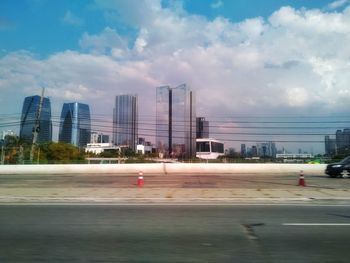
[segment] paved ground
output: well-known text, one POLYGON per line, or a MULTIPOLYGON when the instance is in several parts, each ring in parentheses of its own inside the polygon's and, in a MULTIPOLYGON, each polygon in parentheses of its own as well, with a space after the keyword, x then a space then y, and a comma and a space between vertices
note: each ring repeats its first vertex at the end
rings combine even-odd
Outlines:
POLYGON ((36 262, 170 262, 241 262, 274 262, 278 263, 299 262, 321 263, 326 262, 349 262, 350 253, 349 249, 350 223, 349 206, 332 205, 328 206, 308 205, 210 205, 126 205, 107 205, 95 204, 75 205, 69 204, 61 205, 51 204, 22 205, 0 204, 0 262, 36 262))
POLYGON ((350 200, 350 178, 335 179, 330 178, 325 175, 313 176, 305 175, 306 187, 298 186, 299 174, 226 174, 200 175, 196 174, 166 175, 144 175, 144 187, 137 187, 137 175, 89 174, 91 175, 0 175, 0 202, 14 202, 35 201, 50 202, 54 201, 99 202, 183 202, 192 201, 213 202, 268 201, 309 201, 336 200, 346 202, 350 200))

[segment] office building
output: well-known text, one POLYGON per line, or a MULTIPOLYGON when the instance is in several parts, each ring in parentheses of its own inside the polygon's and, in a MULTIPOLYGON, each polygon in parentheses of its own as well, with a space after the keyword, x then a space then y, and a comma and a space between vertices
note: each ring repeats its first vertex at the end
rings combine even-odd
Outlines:
POLYGON ((209 121, 206 121, 204 117, 197 117, 196 120, 196 138, 209 138, 209 121))
POLYGON ((331 137, 327 135, 326 137, 325 135, 325 154, 329 156, 333 156, 333 155, 337 154, 337 152, 336 139, 329 138, 331 137))
POLYGON ((271 157, 275 158, 276 156, 277 150, 274 142, 268 142, 264 143, 258 143, 257 146, 257 153, 259 157, 271 157))
POLYGON ((196 153, 196 126, 195 103, 194 93, 190 90, 186 84, 183 84, 177 87, 173 88, 166 86, 157 87, 156 98, 156 145, 158 153, 166 157, 188 158, 195 157, 196 153))
MULTIPOLYGON (((23 142, 32 143, 33 137, 33 132, 37 117, 39 114, 39 109, 41 98, 41 96, 36 95, 34 96, 30 96, 25 98, 23 104, 21 117, 20 128, 20 138, 23 142)), ((51 106, 49 98, 43 97, 40 114, 39 123, 39 127, 37 130, 38 134, 37 143, 43 143, 52 141, 52 133, 51 110, 51 106)))
POLYGON ((117 95, 115 101, 115 106, 113 114, 113 142, 115 145, 127 147, 136 152, 136 147, 138 135, 138 100, 136 95, 117 95))
POLYGON ((59 142, 63 142, 72 144, 78 147, 84 147, 90 142, 91 128, 91 122, 89 105, 76 102, 71 103, 64 103, 62 108, 60 125, 59 134, 59 142))
POLYGON ((246 144, 241 144, 241 154, 240 152, 241 156, 242 157, 246 157, 247 155, 247 153, 246 144))

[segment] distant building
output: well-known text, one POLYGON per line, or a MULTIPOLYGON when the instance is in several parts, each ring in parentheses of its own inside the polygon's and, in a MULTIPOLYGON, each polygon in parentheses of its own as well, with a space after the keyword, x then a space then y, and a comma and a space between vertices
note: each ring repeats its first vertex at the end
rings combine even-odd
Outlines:
POLYGON ((164 157, 175 157, 188 158, 195 157, 196 153, 196 128, 195 101, 194 94, 185 83, 177 87, 173 88, 167 86, 157 87, 156 104, 156 145, 158 153, 164 157))
POLYGON ((91 122, 89 105, 76 102, 71 103, 64 103, 62 108, 60 125, 59 134, 59 142, 69 143, 74 145, 78 147, 84 147, 90 142, 91 128, 91 122))
POLYGON ((325 154, 329 156, 332 156, 337 154, 337 152, 336 139, 331 139, 330 136, 325 136, 325 154))
POLYGON ((136 152, 136 147, 138 135, 138 110, 137 95, 120 95, 116 96, 115 103, 113 118, 113 144, 120 146, 126 146, 136 152))
POLYGON ((90 142, 91 144, 104 143, 109 143, 109 135, 106 135, 102 133, 96 132, 91 132, 91 137, 90 142))
POLYGON ((350 151, 350 128, 346 128, 342 130, 337 130, 335 134, 335 139, 331 138, 328 136, 325 137, 325 152, 327 155, 344 154, 348 154, 350 151))
MULTIPOLYGON (((33 139, 33 132, 37 116, 39 113, 39 108, 41 96, 36 95, 34 96, 30 96, 25 98, 23 104, 21 117, 20 128, 20 139, 28 143, 31 143, 33 139)), ((51 106, 49 98, 45 97, 43 99, 40 116, 38 132, 38 137, 37 142, 40 143, 48 142, 52 141, 52 133, 51 110, 51 106)))
POLYGON ((197 117, 196 120, 196 138, 209 138, 209 121, 206 121, 204 117, 197 117))
POLYGON ((246 145, 245 144, 241 144, 241 153, 240 153, 242 157, 246 157, 247 156, 247 152, 246 145))
POLYGON ((258 155, 258 153, 257 146, 252 146, 251 149, 251 157, 257 157, 258 155))
POLYGON ((267 142, 265 143, 258 143, 257 146, 257 153, 259 157, 270 157, 275 158, 277 150, 274 142, 267 142))
POLYGON ((88 152, 96 154, 100 154, 104 152, 105 151, 109 151, 113 150, 119 152, 120 152, 120 147, 116 146, 111 143, 90 143, 86 145, 85 152, 89 153, 88 152))

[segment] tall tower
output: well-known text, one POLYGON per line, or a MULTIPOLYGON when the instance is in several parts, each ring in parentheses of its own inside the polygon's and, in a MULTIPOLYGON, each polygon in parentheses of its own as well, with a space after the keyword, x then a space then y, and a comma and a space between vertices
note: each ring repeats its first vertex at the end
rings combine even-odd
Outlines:
POLYGON ((206 121, 204 117, 197 117, 196 120, 196 138, 209 138, 209 121, 206 121))
POLYGON ((91 122, 89 105, 76 102, 71 103, 64 103, 62 109, 61 115, 61 119, 59 133, 59 141, 72 144, 79 147, 84 147, 90 142, 91 128, 91 122))
POLYGON ((186 84, 182 84, 182 85, 172 88, 168 86, 162 86, 157 88, 156 104, 157 108, 156 125, 156 143, 158 152, 163 153, 165 156, 189 158, 194 157, 196 153, 195 145, 196 133, 196 125, 195 102, 194 93, 188 88, 186 84))
POLYGON ((115 106, 113 116, 113 140, 114 144, 121 146, 126 146, 130 148, 134 151, 136 150, 136 147, 138 135, 138 114, 137 95, 116 95, 115 106))
MULTIPOLYGON (((30 96, 25 98, 23 104, 21 117, 20 130, 20 137, 24 142, 32 143, 34 125, 35 127, 36 118, 40 103, 40 96, 36 95, 34 96, 30 96)), ((48 142, 52 141, 52 133, 51 110, 51 106, 49 98, 45 97, 44 96, 43 100, 39 122, 37 143, 41 143, 48 142)))

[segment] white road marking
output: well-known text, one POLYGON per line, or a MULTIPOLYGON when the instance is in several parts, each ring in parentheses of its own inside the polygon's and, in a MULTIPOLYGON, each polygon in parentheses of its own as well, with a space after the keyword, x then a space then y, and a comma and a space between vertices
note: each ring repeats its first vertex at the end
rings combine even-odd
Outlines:
POLYGON ((350 226, 350 223, 284 223, 281 225, 286 226, 350 226))

